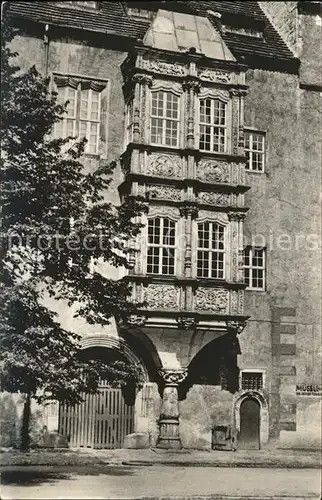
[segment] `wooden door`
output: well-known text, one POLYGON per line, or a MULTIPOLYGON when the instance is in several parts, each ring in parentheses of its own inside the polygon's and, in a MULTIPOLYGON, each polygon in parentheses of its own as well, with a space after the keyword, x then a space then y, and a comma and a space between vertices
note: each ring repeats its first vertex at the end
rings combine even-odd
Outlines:
POLYGON ((106 448, 121 448, 126 435, 133 432, 134 426, 134 405, 130 405, 126 404, 121 389, 109 387, 107 382, 102 381, 98 394, 84 396, 84 402, 73 407, 66 405, 60 405, 59 414, 59 433, 68 437, 70 447, 85 447, 101 449, 106 448))
POLYGON ((256 399, 251 398, 247 398, 241 403, 240 410, 240 432, 238 438, 238 449, 260 449, 260 405, 256 399))

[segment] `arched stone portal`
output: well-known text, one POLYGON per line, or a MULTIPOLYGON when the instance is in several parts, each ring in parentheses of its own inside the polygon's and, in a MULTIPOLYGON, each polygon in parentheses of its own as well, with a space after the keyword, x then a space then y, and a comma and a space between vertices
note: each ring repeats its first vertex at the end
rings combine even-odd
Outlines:
POLYGON ((268 404, 264 395, 257 391, 243 391, 239 393, 234 402, 234 422, 237 435, 237 448, 248 449, 252 447, 260 448, 268 442, 269 434, 268 404), (256 444, 256 436, 258 433, 258 440, 256 444))
POLYGON ((100 334, 93 334, 82 337, 81 342, 82 353, 93 359, 97 358, 103 361, 114 360, 118 359, 139 366, 141 373, 141 379, 142 383, 140 387, 114 388, 109 387, 108 381, 102 381, 98 395, 85 395, 85 402, 72 409, 57 403, 50 406, 45 411, 50 417, 50 425, 49 432, 58 432, 68 436, 71 446, 84 447, 109 448, 122 447, 126 435, 132 433, 136 430, 140 414, 138 410, 142 405, 142 397, 146 392, 144 388, 151 385, 149 373, 143 360, 125 340, 119 337, 100 334))
POLYGON ((212 431, 215 426, 220 425, 228 426, 233 424, 233 395, 238 389, 238 379, 239 371, 237 361, 237 357, 240 351, 234 337, 227 333, 217 337, 203 346, 192 359, 188 367, 188 375, 179 387, 180 411, 180 432, 183 446, 189 448, 212 448, 212 431))

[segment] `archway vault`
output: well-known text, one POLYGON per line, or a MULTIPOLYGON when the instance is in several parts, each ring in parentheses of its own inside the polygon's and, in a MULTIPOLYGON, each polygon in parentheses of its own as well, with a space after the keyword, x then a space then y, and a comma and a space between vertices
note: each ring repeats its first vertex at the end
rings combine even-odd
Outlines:
POLYGON ((237 437, 240 430, 240 408, 242 403, 247 399, 255 399, 259 403, 260 407, 260 445, 267 444, 269 437, 269 408, 268 403, 263 393, 256 391, 244 390, 235 395, 234 402, 234 420, 237 437))
POLYGON ((122 354, 127 358, 130 363, 138 365, 141 369, 144 383, 149 381, 149 375, 145 365, 142 361, 124 339, 122 338, 104 334, 92 334, 83 337, 80 342, 82 350, 98 347, 101 347, 113 350, 118 352, 122 354))

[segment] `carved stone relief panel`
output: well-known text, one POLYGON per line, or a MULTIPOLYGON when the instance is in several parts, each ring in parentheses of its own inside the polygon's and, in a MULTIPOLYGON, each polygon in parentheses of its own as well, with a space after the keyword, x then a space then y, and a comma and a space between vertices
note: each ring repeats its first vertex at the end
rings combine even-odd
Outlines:
POLYGON ((144 68, 155 73, 176 76, 183 76, 187 74, 188 68, 183 65, 176 63, 171 63, 160 61, 144 60, 144 68))
POLYGON ((150 184, 146 186, 146 188, 147 192, 150 199, 161 199, 175 201, 181 201, 182 195, 181 189, 176 188, 176 187, 165 185, 150 185, 150 184))
POLYGON ((234 75, 231 73, 224 71, 219 70, 203 69, 199 69, 198 74, 199 78, 206 81, 218 83, 232 83, 234 80, 234 75))
POLYGON ((173 155, 161 154, 154 154, 154 153, 149 156, 146 171, 147 174, 156 176, 161 177, 165 177, 170 178, 177 177, 175 178, 181 177, 182 166, 181 163, 181 159, 173 155))
POLYGON ((215 160, 202 160, 197 164, 196 171, 196 178, 202 181, 214 183, 228 183, 230 179, 230 165, 226 162, 219 161, 215 160))
POLYGON ((228 206, 230 203, 230 195, 225 193, 219 193, 213 192, 203 191, 198 193, 198 200, 200 203, 204 203, 212 205, 224 206, 228 206))
POLYGON ((228 290, 221 289, 217 289, 203 287, 199 287, 195 293, 194 302, 194 307, 196 311, 200 311, 218 313, 225 314, 223 313, 228 313, 229 307, 229 301, 228 290))
POLYGON ((147 302, 148 308, 155 309, 163 309, 167 310, 172 309, 178 309, 179 305, 179 300, 180 292, 179 288, 173 285, 155 284, 151 284, 146 287, 144 291, 144 300, 147 302))

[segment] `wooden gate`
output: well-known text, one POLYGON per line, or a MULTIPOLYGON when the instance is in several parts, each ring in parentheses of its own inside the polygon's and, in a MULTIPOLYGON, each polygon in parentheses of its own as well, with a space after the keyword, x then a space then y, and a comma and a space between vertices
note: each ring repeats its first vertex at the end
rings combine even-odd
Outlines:
POLYGON ((125 403, 121 388, 110 388, 107 382, 102 382, 99 389, 99 393, 92 395, 83 395, 84 402, 76 406, 60 405, 59 414, 59 433, 68 437, 69 443, 71 447, 89 447, 98 449, 109 448, 121 448, 126 435, 133 432, 134 428, 134 405, 130 406, 125 403))

